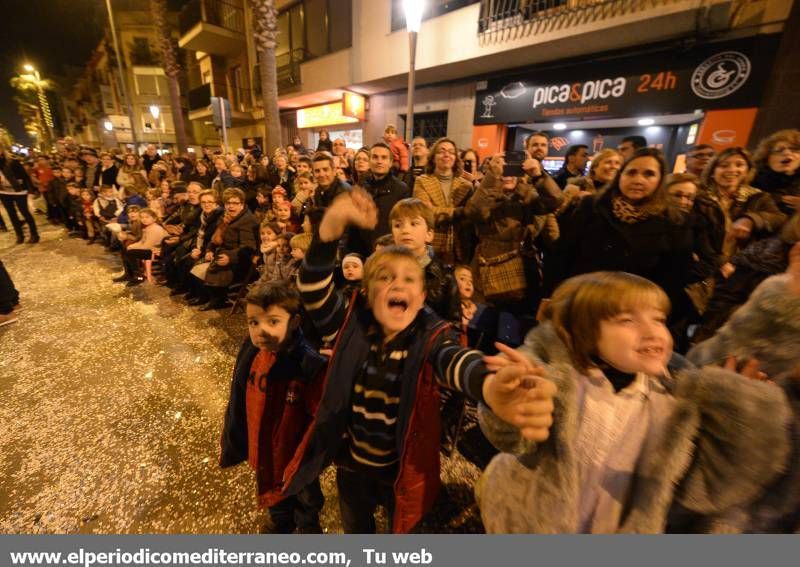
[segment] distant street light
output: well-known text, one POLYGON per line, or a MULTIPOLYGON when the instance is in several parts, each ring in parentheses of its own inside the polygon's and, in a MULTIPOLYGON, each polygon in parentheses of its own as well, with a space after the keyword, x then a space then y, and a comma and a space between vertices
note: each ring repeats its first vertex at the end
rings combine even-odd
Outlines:
POLYGON ((158 148, 160 155, 161 145, 161 141, 160 136, 161 132, 160 130, 159 123, 160 109, 158 105, 150 105, 149 108, 151 115, 155 121, 156 127, 158 148))
POLYGON ((110 120, 106 120, 105 122, 104 120, 104 127, 107 132, 111 132, 113 129, 113 124, 110 120))
POLYGON ((413 106, 415 83, 415 67, 417 36, 421 26, 422 15, 424 10, 424 0, 404 0, 404 4, 406 19, 406 25, 409 36, 409 67, 406 124, 405 140, 409 143, 413 138, 413 106))
POLYGON ((46 126, 48 135, 47 143, 52 146, 55 142, 55 135, 53 129, 53 116, 43 88, 42 87, 43 82, 39 72, 32 64, 25 63, 22 68, 31 75, 22 75, 22 78, 33 83, 36 89, 39 106, 42 116, 42 121, 44 125, 39 124, 43 134, 46 126))

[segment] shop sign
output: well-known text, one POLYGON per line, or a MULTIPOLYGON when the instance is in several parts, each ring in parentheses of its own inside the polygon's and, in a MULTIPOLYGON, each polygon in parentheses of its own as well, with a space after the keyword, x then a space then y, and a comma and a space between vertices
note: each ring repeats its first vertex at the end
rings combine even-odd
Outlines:
POLYGON ((772 35, 699 46, 684 52, 671 51, 594 61, 590 63, 550 68, 490 81, 486 88, 476 92, 475 124, 510 123, 577 120, 583 118, 602 118, 677 113, 690 113, 697 109, 737 108, 758 106, 764 86, 769 76, 780 36, 772 35))
POLYGON ((343 102, 337 102, 304 108, 297 110, 297 128, 310 128, 358 122, 358 119, 343 115, 343 102))
POLYGON ((350 92, 345 92, 343 95, 342 106, 343 104, 343 115, 355 118, 361 121, 365 120, 366 100, 364 96, 350 92))

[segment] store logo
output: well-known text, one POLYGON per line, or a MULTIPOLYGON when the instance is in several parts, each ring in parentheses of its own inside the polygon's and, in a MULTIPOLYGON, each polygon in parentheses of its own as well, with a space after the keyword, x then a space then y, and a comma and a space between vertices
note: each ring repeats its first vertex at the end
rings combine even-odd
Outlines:
POLYGON ((497 104, 493 95, 488 95, 483 99, 482 103, 484 106, 484 112, 481 116, 481 118, 494 118, 492 111, 492 107, 496 106, 497 104))
POLYGON ((504 86, 500 93, 501 96, 506 99, 514 99, 524 94, 528 90, 522 82, 514 82, 504 86))
POLYGON ((715 55, 702 62, 695 70, 691 79, 691 87, 696 95, 705 99, 718 99, 729 95, 739 89, 747 80, 751 71, 751 63, 747 56, 739 52, 727 51, 715 55))
POLYGON ((735 130, 718 130, 713 132, 712 137, 712 142, 719 144, 730 144, 734 142, 737 134, 735 130))
POLYGON ((551 139, 550 143, 553 148, 558 151, 569 144, 569 142, 566 138, 562 137, 555 137, 551 139))

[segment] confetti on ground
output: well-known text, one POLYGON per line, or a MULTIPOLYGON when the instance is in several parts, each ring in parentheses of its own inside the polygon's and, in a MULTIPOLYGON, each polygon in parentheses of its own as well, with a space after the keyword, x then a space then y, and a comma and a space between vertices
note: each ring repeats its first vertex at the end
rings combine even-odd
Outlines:
MULTIPOLYGON (((63 230, 44 225, 40 245, 16 247, 13 234, 0 233, 0 255, 21 294, 22 311, 18 322, 0 329, 0 533, 257 533, 266 516, 256 508, 254 475, 245 464, 222 471, 216 464, 223 418, 235 356, 247 333, 243 314, 231 315, 225 311, 202 313, 167 295, 168 289, 146 284, 131 289, 110 280, 122 268, 118 257, 80 239, 63 238, 63 230)), ((442 459, 443 478, 448 495, 446 510, 426 527, 430 531, 480 531, 476 512, 469 513, 477 470, 461 457, 442 459)), ((341 531, 333 468, 327 468, 320 478, 327 500, 320 519, 326 534, 341 531)))

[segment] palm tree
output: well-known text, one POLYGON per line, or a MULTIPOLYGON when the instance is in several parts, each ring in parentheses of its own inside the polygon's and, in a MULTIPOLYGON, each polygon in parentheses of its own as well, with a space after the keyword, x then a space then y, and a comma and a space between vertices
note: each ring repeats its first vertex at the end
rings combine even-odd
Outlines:
POLYGON ((183 114, 181 105, 179 80, 180 66, 177 59, 170 26, 167 16, 166 0, 150 0, 151 15, 157 34, 157 39, 162 66, 167 77, 173 121, 176 134, 177 152, 181 155, 187 151, 187 140, 183 114))
POLYGON ((274 150, 281 145, 281 135, 279 118, 277 76, 275 52, 277 46, 278 26, 278 14, 274 0, 249 0, 253 15, 255 43, 259 61, 259 79, 261 83, 262 102, 264 110, 266 135, 264 147, 264 151, 271 155, 274 150))

